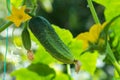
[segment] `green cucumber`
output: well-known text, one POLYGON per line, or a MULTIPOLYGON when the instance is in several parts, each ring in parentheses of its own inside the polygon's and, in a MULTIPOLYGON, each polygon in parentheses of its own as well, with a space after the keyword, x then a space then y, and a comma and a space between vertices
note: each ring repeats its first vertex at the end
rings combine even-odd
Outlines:
POLYGON ((22 38, 22 41, 23 45, 26 50, 30 50, 31 48, 31 41, 29 32, 27 28, 27 23, 25 23, 24 26, 25 26, 22 32, 22 36, 21 34, 22 38))
POLYGON ((55 58, 60 61, 67 64, 72 64, 77 60, 74 60, 74 58, 70 50, 63 42, 59 37, 51 25, 44 17, 40 16, 36 17, 32 17, 34 18, 30 19, 29 23, 29 27, 31 31, 34 35, 36 37, 46 50, 47 51, 55 58))

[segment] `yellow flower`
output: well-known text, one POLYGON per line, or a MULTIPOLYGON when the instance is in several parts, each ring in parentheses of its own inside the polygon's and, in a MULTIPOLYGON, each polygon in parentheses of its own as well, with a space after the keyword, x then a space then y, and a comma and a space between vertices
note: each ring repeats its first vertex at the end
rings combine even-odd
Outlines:
POLYGON ((94 24, 90 29, 89 32, 80 33, 76 38, 77 39, 79 39, 83 41, 83 49, 85 49, 89 46, 89 42, 94 43, 96 43, 98 39, 100 34, 104 27, 105 27, 106 23, 101 24, 103 25, 98 24, 94 24))
POLYGON ((6 18, 11 21, 18 27, 19 27, 21 23, 26 21, 30 19, 31 17, 24 12, 26 7, 27 6, 23 6, 19 9, 18 9, 14 7, 12 7, 12 11, 11 15, 6 18))

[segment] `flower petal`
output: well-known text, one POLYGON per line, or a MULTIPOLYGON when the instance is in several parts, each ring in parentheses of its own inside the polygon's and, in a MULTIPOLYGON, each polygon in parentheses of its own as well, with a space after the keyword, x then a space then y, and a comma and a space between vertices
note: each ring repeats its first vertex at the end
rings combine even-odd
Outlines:
POLYGON ((93 39, 90 41, 95 43, 97 40, 102 29, 102 26, 100 24, 96 24, 91 27, 89 32, 92 37, 91 39, 93 39))
POLYGON ((17 27, 19 27, 21 23, 26 21, 30 19, 31 18, 28 14, 27 15, 24 11, 26 7, 27 6, 23 6, 19 9, 18 9, 13 6, 12 9, 12 14, 11 15, 7 17, 7 19, 13 22, 16 26, 17 27))

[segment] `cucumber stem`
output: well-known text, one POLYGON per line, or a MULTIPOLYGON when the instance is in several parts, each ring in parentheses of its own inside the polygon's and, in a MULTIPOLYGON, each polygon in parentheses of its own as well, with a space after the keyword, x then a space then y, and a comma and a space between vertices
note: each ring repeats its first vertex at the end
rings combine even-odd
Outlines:
POLYGON ((69 77, 69 80, 72 80, 71 75, 70 64, 67 64, 67 73, 69 77))
POLYGON ((71 75, 70 64, 67 64, 67 72, 70 76, 71 75))
POLYGON ((107 43, 107 47, 106 51, 108 55, 109 59, 115 68, 119 75, 120 77, 120 66, 117 61, 116 58, 115 58, 113 53, 110 47, 109 43, 107 43))
POLYGON ((6 28, 12 24, 12 22, 8 21, 10 22, 8 22, 0 27, 0 32, 1 32, 6 29, 6 28))
POLYGON ((94 20, 96 24, 100 24, 100 22, 97 15, 92 2, 91 0, 87 0, 89 6, 94 20))

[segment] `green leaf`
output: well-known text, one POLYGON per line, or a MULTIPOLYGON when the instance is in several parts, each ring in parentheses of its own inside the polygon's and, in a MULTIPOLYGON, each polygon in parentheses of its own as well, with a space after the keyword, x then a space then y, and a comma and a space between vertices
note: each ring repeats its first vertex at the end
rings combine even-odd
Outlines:
POLYGON ((120 8, 119 10, 120 5, 120 1, 118 0, 92 0, 94 1, 101 4, 105 7, 105 14, 106 20, 110 20, 114 17, 120 14, 120 8), (112 6, 112 7, 111 8, 111 6, 112 6))
POLYGON ((34 61, 33 59, 33 63, 38 63, 39 62, 47 64, 53 63, 58 61, 52 57, 44 48, 44 47, 40 45, 39 49, 38 47, 37 49, 34 56, 35 56, 34 61))
POLYGON ((111 80, 120 80, 120 78, 114 78, 111 80))
POLYGON ((69 45, 69 47, 75 57, 75 59, 79 59, 80 58, 80 54, 83 50, 82 49, 83 45, 82 47, 82 41, 80 40, 73 39, 69 45))
POLYGON ((59 71, 56 71, 56 74, 54 70, 47 65, 46 64, 38 63, 36 64, 32 64, 27 68, 22 68, 11 73, 11 77, 12 76, 16 77, 16 80, 60 80, 64 79, 65 80, 69 80, 69 76, 68 75, 63 73, 59 71))
MULTIPOLYGON (((120 5, 120 1, 118 0, 93 0, 98 3, 99 3, 105 7, 105 12, 104 12, 106 20, 106 21, 110 21, 112 19, 116 16, 120 14, 120 8, 119 10, 120 5), (111 8, 111 6, 112 6, 112 7, 111 8)), ((120 37, 120 34, 118 34, 120 31, 120 19, 117 19, 111 26, 112 31, 113 29, 120 37)))
POLYGON ((56 74, 58 75, 55 77, 56 78, 52 80, 70 80, 68 75, 60 72, 56 74))
POLYGON ((23 68, 20 69, 15 71, 11 73, 11 75, 16 77, 16 80, 41 80, 40 76, 36 73, 34 72, 32 72, 27 69, 23 68))
POLYGON ((12 5, 16 7, 18 7, 22 4, 23 0, 11 0, 12 5))
POLYGON ((70 45, 68 44, 72 41, 73 37, 72 34, 69 30, 62 28, 59 27, 55 25, 52 25, 56 32, 63 42, 67 45, 70 45))
POLYGON ((81 55, 79 59, 82 64, 81 69, 87 71, 92 75, 93 75, 95 70, 96 70, 96 64, 98 56, 98 54, 96 50, 94 53, 90 53, 90 52, 85 53, 82 55, 81 55))
POLYGON ((29 70, 36 73, 40 76, 45 76, 45 77, 51 74, 54 74, 50 77, 53 78, 57 75, 56 74, 55 71, 47 65, 42 63, 37 63, 35 64, 30 64, 32 65, 28 66, 28 70, 29 70))
POLYGON ((46 64, 38 63, 36 64, 32 64, 27 68, 29 69, 22 68, 11 73, 11 75, 16 77, 16 80, 52 80, 56 75, 54 70, 47 65, 46 64))
MULTIPOLYGON (((109 21, 116 16, 120 14, 120 8, 119 10, 120 5, 120 1, 118 0, 93 0, 96 2, 102 4, 105 8, 105 14, 104 12, 106 20, 107 21, 109 21), (112 6, 112 7, 111 8, 111 6, 112 6)), ((120 28, 119 25, 120 27, 120 19, 118 19, 118 20, 113 23, 115 24, 112 24, 113 28, 113 30, 114 28, 117 33, 120 31, 118 28, 120 28)))

